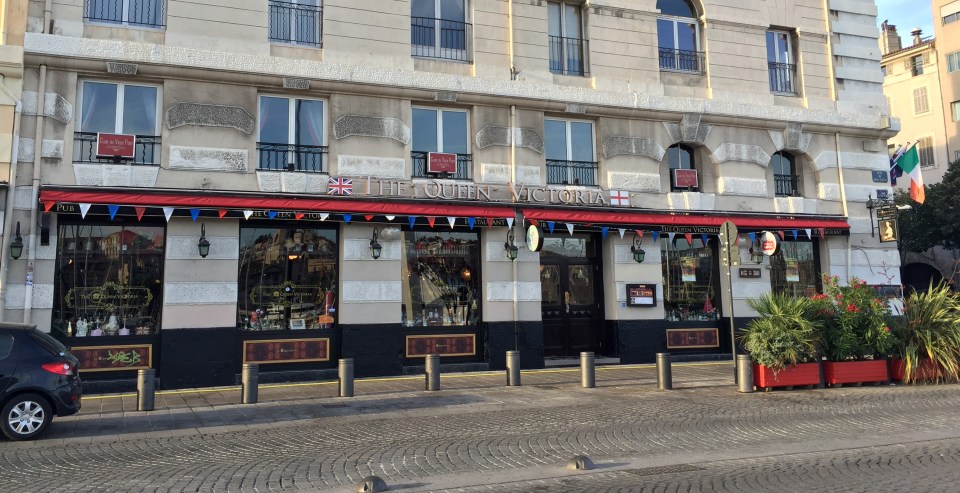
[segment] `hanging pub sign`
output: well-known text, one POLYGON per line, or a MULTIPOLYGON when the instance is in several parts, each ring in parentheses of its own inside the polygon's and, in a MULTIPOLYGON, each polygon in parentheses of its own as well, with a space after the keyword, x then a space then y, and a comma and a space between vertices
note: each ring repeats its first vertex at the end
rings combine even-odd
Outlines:
POLYGON ((449 153, 430 152, 428 155, 428 160, 427 169, 428 173, 456 173, 457 169, 457 154, 449 153))
POLYGON ((531 225, 527 228, 526 237, 527 248, 532 252, 541 252, 543 245, 543 239, 542 232, 537 225, 531 225))
POLYGON ((133 159, 135 156, 135 135, 121 134, 97 133, 96 154, 98 158, 122 158, 133 159))
POLYGON ((776 234, 765 230, 760 237, 760 248, 762 253, 767 256, 771 256, 775 254, 778 248, 779 241, 776 234))
POLYGON ((896 219, 884 219, 879 221, 880 242, 896 242, 899 238, 898 225, 896 219))
POLYGON ((688 169, 673 169, 674 177, 674 186, 678 188, 698 188, 698 174, 696 170, 688 169))

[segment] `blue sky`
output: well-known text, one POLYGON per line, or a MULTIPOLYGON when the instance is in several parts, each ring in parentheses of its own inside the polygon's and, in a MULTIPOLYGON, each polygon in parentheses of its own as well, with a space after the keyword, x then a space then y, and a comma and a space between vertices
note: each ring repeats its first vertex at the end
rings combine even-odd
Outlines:
POLYGON ((897 27, 897 31, 903 41, 904 46, 911 44, 909 32, 918 27, 922 29, 924 38, 933 35, 933 21, 930 0, 876 0, 878 8, 878 16, 877 21, 878 25, 886 20, 897 27))

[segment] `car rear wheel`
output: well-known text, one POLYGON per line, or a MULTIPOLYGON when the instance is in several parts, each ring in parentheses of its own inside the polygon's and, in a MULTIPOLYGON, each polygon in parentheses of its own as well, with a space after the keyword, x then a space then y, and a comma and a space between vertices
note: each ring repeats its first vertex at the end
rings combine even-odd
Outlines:
POLYGON ((28 440, 34 438, 44 431, 52 419, 51 409, 49 403, 39 395, 33 394, 21 394, 10 400, 2 409, 2 430, 5 435, 12 440, 28 440))

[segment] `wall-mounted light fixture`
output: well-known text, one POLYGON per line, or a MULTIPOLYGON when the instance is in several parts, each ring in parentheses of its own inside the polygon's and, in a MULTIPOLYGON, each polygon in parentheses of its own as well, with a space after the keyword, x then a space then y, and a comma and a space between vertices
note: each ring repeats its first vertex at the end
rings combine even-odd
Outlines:
POLYGON ((631 251, 633 255, 634 260, 638 263, 642 263, 645 259, 645 251, 641 247, 642 239, 639 235, 635 234, 633 240, 633 244, 631 247, 631 251))
POLYGON ((508 231, 507 237, 507 241, 505 242, 504 247, 507 257, 512 261, 516 260, 518 256, 519 249, 516 245, 514 241, 514 229, 511 227, 508 231))
POLYGON ((373 259, 379 259, 382 253, 382 245, 378 242, 378 238, 379 234, 378 228, 374 227, 372 238, 370 242, 370 254, 373 259))
POLYGON ((11 241, 9 246, 10 250, 10 254, 11 258, 15 260, 20 258, 22 255, 24 246, 22 237, 20 231, 20 222, 18 221, 16 225, 16 230, 14 239, 11 241))
POLYGON ((763 254, 760 249, 759 240, 752 244, 749 250, 751 261, 756 264, 761 264, 763 260, 763 254))
POLYGON ((206 239, 205 234, 205 224, 201 222, 201 235, 197 245, 199 255, 203 258, 205 258, 208 256, 210 249, 210 242, 206 239))

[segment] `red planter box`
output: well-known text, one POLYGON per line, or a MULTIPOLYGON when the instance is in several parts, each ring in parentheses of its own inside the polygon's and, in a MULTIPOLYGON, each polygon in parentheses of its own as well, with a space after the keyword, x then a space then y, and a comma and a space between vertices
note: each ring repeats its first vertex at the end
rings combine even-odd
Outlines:
MULTIPOLYGON (((939 379, 943 377, 942 369, 931 360, 925 359, 921 363, 920 368, 915 371, 914 378, 915 381, 919 380, 921 381, 925 380, 930 381, 939 379)), ((906 363, 901 359, 890 359, 889 363, 890 379, 897 381, 903 381, 906 363)))
POLYGON ((763 388, 816 385, 820 383, 819 372, 819 368, 817 363, 803 363, 801 364, 789 366, 775 375, 773 371, 766 367, 758 364, 754 364, 754 382, 756 387, 763 388))
POLYGON ((824 371, 825 383, 831 385, 853 383, 861 383, 884 382, 888 380, 888 371, 886 361, 882 360, 868 360, 864 361, 824 362, 824 371))

